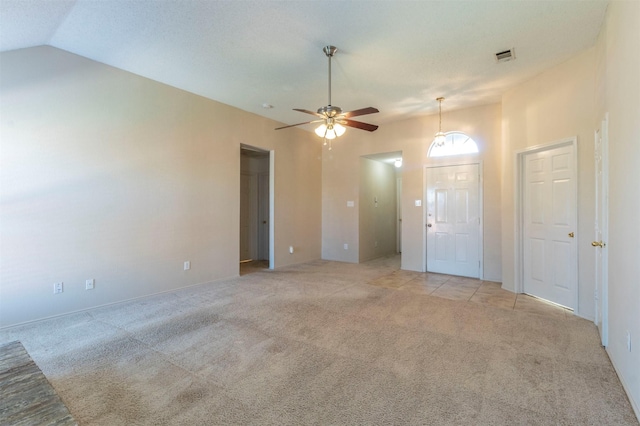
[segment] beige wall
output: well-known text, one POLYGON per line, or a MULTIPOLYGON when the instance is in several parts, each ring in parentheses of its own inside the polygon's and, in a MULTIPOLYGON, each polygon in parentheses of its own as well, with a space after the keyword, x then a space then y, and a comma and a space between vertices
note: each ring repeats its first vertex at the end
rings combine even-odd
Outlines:
POLYGON ((640 340, 640 288, 638 281, 640 274, 640 222, 637 217, 640 206, 640 180, 634 176, 640 167, 640 13, 640 2, 612 1, 609 5, 605 21, 596 45, 587 51, 517 87, 503 96, 502 109, 503 174, 502 189, 503 221, 502 231, 503 287, 513 289, 515 272, 514 267, 514 164, 517 151, 576 135, 578 142, 578 179, 579 297, 577 314, 593 320, 595 313, 594 286, 594 250, 590 243, 594 234, 594 134, 605 114, 609 114, 609 239, 607 246, 609 257, 609 329, 608 353, 637 413, 640 417, 640 351, 636 349, 640 340), (626 331, 631 334, 632 350, 627 349, 626 331))
POLYGON ((443 131, 462 130, 480 144, 479 156, 433 161, 425 156, 439 120, 433 115, 382 125, 374 134, 351 129, 327 151, 314 135, 296 128, 274 133, 275 122, 47 46, 0 54, 0 327, 238 275, 240 143, 275 151, 275 262, 277 267, 319 258, 358 263, 361 240, 359 233, 360 156, 402 150, 403 269, 421 271, 424 267, 424 211, 413 202, 424 199, 424 171, 426 166, 480 161, 483 173, 484 278, 514 289, 514 164, 516 151, 576 135, 578 142, 579 204, 579 314, 590 319, 594 314, 593 249, 588 245, 593 232, 593 133, 605 113, 609 114, 610 163, 609 316, 609 354, 637 412, 640 405, 640 315, 640 220, 640 184, 634 173, 640 166, 640 2, 611 1, 597 46, 507 92, 499 104, 448 112, 444 103, 443 131), (63 280, 65 293, 52 295, 52 284, 63 280), (94 291, 84 291, 84 280, 96 278, 94 291), (626 348, 626 331, 631 332, 633 351, 626 348), (185 259, 193 262, 190 272, 181 270, 185 259), (290 244, 297 248, 292 256, 287 252, 290 244))
POLYGON ((275 151, 275 264, 279 266, 320 258, 321 208, 321 146, 315 136, 298 129, 275 132, 276 122, 49 47, 41 47, 1 53, 1 103, 0 214, 0 326, 4 326, 238 275, 240 148, 241 143, 275 151), (53 295, 53 282, 64 281, 64 294, 53 295), (95 278, 95 290, 84 291, 85 279, 95 278), (182 271, 185 260, 191 260, 191 271, 182 271), (290 244, 298 248, 292 256, 287 252, 290 244))
POLYGON ((396 254, 396 227, 397 221, 396 174, 394 165, 361 157, 360 161, 359 198, 359 261, 362 262, 386 255, 396 254))
POLYGON ((591 49, 517 87, 503 96, 502 111, 503 175, 502 190, 503 220, 502 225, 503 287, 513 290, 515 279, 515 261, 514 257, 515 243, 514 229, 515 225, 515 188, 516 184, 515 167, 516 154, 526 148, 555 142, 566 138, 577 137, 578 175, 578 225, 575 233, 578 245, 578 299, 577 314, 590 319, 594 319, 594 285, 593 272, 594 252, 590 244, 593 233, 594 215, 594 136, 595 50, 591 49))
MULTIPOLYGON (((429 160, 426 155, 438 127, 438 115, 433 115, 410 119, 382 125, 373 133, 350 129, 340 138, 333 143, 333 150, 323 150, 322 190, 323 194, 323 239, 322 252, 325 259, 358 263, 359 240, 358 229, 358 205, 354 208, 347 207, 347 201, 358 200, 359 161, 361 156, 398 151, 402 151, 403 165, 398 175, 402 178, 402 268, 408 270, 423 271, 425 262, 425 227, 423 207, 416 207, 414 201, 424 199, 424 175, 426 166, 430 165, 463 161, 482 163, 484 172, 484 208, 483 212, 484 238, 484 264, 485 280, 501 281, 500 224, 500 149, 501 145, 500 120, 501 106, 496 104, 442 113, 443 131, 460 130, 471 136, 480 145, 480 154, 470 158, 440 161, 429 160), (343 250, 343 243, 349 244, 349 250, 343 250)), ((367 116, 369 122, 375 123, 375 115, 367 116)))
POLYGON ((624 2, 613 1, 609 5, 605 22, 596 46, 598 54, 597 75, 597 111, 593 128, 598 126, 605 113, 609 113, 609 239, 607 247, 609 251, 609 292, 608 296, 609 334, 607 351, 635 409, 636 414, 640 419, 640 221, 637 216, 640 211, 640 180, 637 176, 640 165, 640 3, 635 1, 624 2), (627 350, 626 331, 631 334, 632 350, 627 350))

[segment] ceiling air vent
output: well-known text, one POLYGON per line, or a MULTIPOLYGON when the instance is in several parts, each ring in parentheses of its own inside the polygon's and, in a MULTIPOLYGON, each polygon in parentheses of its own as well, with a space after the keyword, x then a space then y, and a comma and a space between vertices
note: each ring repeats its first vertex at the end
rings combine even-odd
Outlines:
POLYGON ((497 63, 498 62, 505 62, 513 60, 516 58, 515 55, 514 48, 507 50, 499 52, 495 54, 497 63))

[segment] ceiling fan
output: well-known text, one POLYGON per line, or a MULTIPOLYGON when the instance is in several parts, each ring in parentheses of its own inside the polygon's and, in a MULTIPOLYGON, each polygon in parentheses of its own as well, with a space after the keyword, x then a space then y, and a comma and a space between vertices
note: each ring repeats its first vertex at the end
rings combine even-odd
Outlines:
POLYGON ((379 126, 352 120, 351 117, 353 117, 375 113, 380 111, 373 107, 368 107, 356 110, 345 112, 339 107, 331 105, 331 59, 338 49, 334 46, 324 46, 323 51, 328 58, 328 67, 329 65, 328 80, 328 105, 320 108, 315 112, 304 109, 298 109, 294 108, 294 110, 319 117, 314 120, 281 127, 274 129, 278 130, 301 125, 313 123, 322 123, 315 131, 317 135, 324 138, 326 145, 326 140, 331 140, 342 135, 346 130, 344 126, 351 127, 372 132, 376 130, 379 126))

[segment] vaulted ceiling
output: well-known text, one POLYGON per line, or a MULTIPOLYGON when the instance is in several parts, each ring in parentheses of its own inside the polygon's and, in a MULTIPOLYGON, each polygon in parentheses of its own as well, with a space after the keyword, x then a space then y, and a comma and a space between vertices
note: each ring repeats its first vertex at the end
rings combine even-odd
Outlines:
POLYGON ((246 0, 242 1, 184 0, 0 0, 0 51, 49 45, 288 124, 306 121, 309 116, 296 112, 292 108, 315 110, 328 103, 327 58, 321 50, 326 45, 336 45, 339 50, 333 60, 332 103, 348 110, 376 106, 381 112, 362 120, 378 124, 437 111, 436 97, 445 96, 443 110, 455 109, 497 102, 506 90, 594 45, 608 4, 606 0, 556 1, 526 0, 488 1, 309 1, 246 0), (517 59, 498 64, 494 54, 513 48, 517 59))

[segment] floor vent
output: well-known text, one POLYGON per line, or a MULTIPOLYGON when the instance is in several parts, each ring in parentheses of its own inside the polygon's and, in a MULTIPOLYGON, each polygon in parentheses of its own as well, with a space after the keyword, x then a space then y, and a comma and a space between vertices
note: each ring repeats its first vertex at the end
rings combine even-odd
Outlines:
POLYGON ((513 49, 509 49, 509 50, 502 51, 495 54, 497 63, 498 62, 505 62, 510 61, 515 59, 515 53, 513 49))

